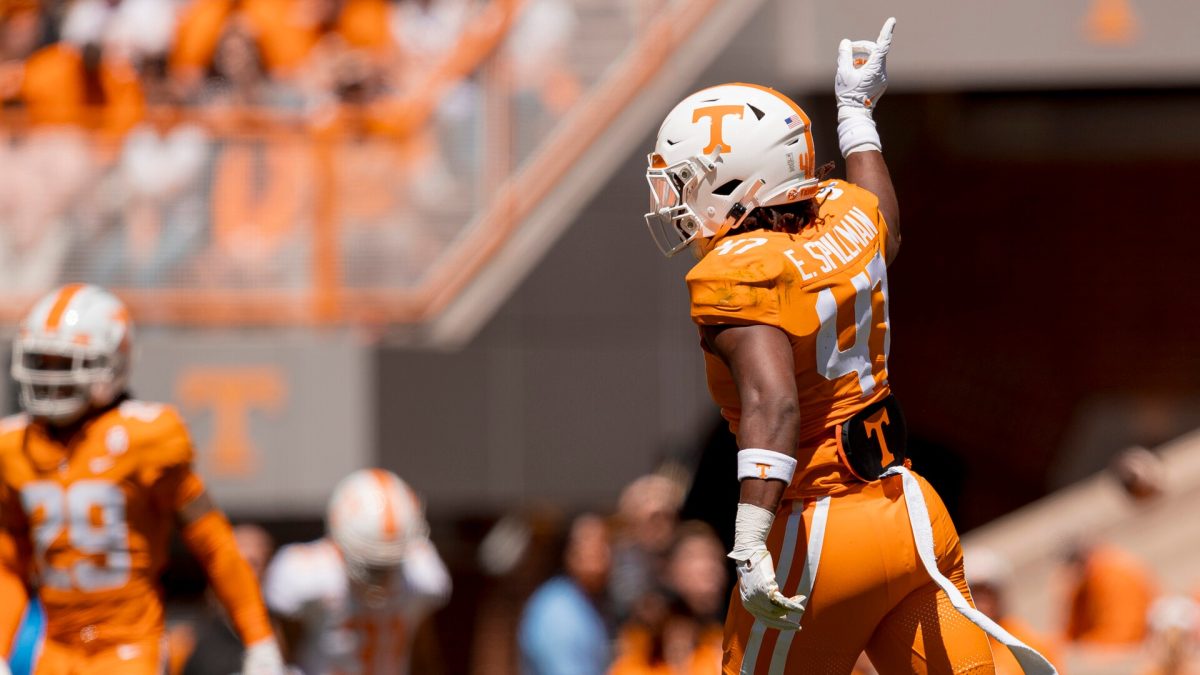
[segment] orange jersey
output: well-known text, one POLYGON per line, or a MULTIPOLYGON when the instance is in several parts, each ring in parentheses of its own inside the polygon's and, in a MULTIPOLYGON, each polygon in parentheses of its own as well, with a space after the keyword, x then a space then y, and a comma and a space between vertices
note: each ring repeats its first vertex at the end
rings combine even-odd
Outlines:
MULTIPOLYGON (((693 321, 702 326, 763 324, 777 327, 787 333, 792 344, 801 418, 797 459, 800 465, 786 496, 796 498, 839 492, 856 479, 839 459, 833 430, 862 409, 888 396, 887 365, 889 334, 886 258, 887 227, 873 193, 844 181, 824 181, 816 198, 820 204, 818 221, 796 234, 752 230, 723 238, 687 275, 693 321)), ((705 362, 710 392, 736 434, 742 411, 735 381, 723 360, 705 350, 705 362)))
POLYGON ((48 637, 70 644, 136 641, 162 631, 163 610, 157 580, 167 558, 168 538, 178 510, 204 492, 203 484, 191 470, 193 448, 181 419, 171 407, 127 400, 87 422, 66 447, 51 437, 43 426, 20 415, 0 423, 0 487, 7 526, 15 540, 29 542, 26 572, 36 584, 46 611, 48 637))

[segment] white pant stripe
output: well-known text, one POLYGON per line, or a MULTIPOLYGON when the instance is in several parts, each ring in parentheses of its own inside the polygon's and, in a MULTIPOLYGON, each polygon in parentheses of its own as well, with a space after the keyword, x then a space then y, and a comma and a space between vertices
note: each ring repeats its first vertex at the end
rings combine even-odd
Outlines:
MULTIPOLYGON (((803 509, 792 512, 786 524, 785 534, 780 559, 776 567, 776 582, 781 588, 786 584, 792 565, 799 525, 803 520, 803 509)), ((756 619, 751 629, 741 665, 741 675, 752 675, 756 664, 766 626, 756 619)))
POLYGON ((1010 650, 1027 675, 1057 675, 1057 669, 1043 656, 1017 639, 981 612, 973 608, 954 584, 941 573, 937 566, 933 537, 932 526, 922 491, 916 478, 902 465, 888 470, 883 476, 900 475, 911 528, 918 554, 928 574, 948 597, 955 608, 964 616, 1010 650))
MULTIPOLYGON (((805 562, 797 593, 811 599, 821 554, 831 498, 827 494, 816 503, 809 535, 805 562)), ((784 675, 788 656, 795 631, 782 631, 776 643, 770 666, 769 675, 784 675)), ((802 613, 790 613, 789 617, 798 623, 802 618, 802 613)))

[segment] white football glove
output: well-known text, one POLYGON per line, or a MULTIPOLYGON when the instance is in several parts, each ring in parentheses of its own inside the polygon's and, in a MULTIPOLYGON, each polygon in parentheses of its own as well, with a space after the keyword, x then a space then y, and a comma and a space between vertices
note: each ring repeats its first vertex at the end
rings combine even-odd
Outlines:
POLYGON ((808 599, 800 594, 790 598, 782 594, 778 586, 773 561, 765 542, 774 518, 773 513, 754 505, 739 503, 735 529, 735 547, 727 556, 735 560, 739 583, 739 593, 745 609, 766 626, 780 630, 799 630, 799 619, 788 615, 792 612, 802 614, 808 599))
POLYGON ((242 675, 284 675, 288 672, 278 645, 274 638, 267 638, 246 646, 242 667, 242 675))
POLYGON ((0 675, 12 675, 6 659, 4 657, 0 657, 0 675))
POLYGON ((890 17, 885 23, 876 41, 851 41, 845 38, 839 43, 835 87, 835 94, 838 106, 838 124, 839 143, 843 156, 860 151, 882 149, 872 116, 872 111, 887 88, 886 61, 896 20, 890 17))

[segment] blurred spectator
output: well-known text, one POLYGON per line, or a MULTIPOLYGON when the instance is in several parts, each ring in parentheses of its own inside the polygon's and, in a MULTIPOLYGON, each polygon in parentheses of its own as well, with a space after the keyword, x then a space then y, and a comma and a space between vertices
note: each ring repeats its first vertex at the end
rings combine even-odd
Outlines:
POLYGON ((665 574, 665 593, 651 591, 635 603, 630 621, 622 629, 618 644, 619 654, 610 675, 635 675, 656 673, 705 675, 716 672, 721 663, 723 630, 722 615, 728 590, 728 577, 723 545, 708 525, 696 520, 680 524, 669 553, 665 574))
POLYGON ((267 108, 298 111, 302 108, 303 98, 295 88, 287 86, 270 78, 252 28, 240 14, 223 24, 211 56, 202 74, 202 81, 198 75, 194 84, 188 82, 177 86, 181 91, 194 92, 193 102, 203 104, 206 110, 206 116, 220 127, 233 131, 240 131, 244 125, 243 116, 252 122, 256 109, 267 108))
POLYGON ((46 24, 45 15, 40 9, 38 0, 10 0, 0 5, 0 64, 4 73, 0 78, 0 98, 10 98, 16 93, 12 85, 14 76, 20 78, 20 62, 41 46, 46 32, 46 24))
POLYGON ((58 283, 74 239, 71 230, 71 220, 77 201, 95 178, 98 168, 87 139, 80 129, 42 128, 23 134, 5 134, 4 142, 0 142, 0 287, 12 290, 39 291, 58 283))
MULTIPOLYGON (((392 89, 402 95, 414 93, 426 83, 428 77, 457 46, 463 31, 472 17, 471 4, 468 0, 399 0, 393 3, 389 18, 389 31, 401 54, 391 69, 392 89)), ((463 82, 446 95, 439 108, 439 114, 455 120, 463 119, 471 113, 471 108, 478 104, 476 87, 473 83, 463 82)))
POLYGON ((354 48, 378 52, 385 52, 392 44, 387 29, 388 6, 384 0, 194 0, 184 12, 171 60, 173 70, 183 87, 194 86, 210 64, 226 25, 236 17, 246 22, 267 70, 277 77, 290 77, 301 72, 315 46, 326 40, 334 40, 354 48))
POLYGON ((532 94, 545 110, 555 117, 560 116, 577 100, 581 92, 581 86, 569 65, 568 53, 579 23, 573 4, 564 0, 531 0, 523 10, 508 39, 518 91, 532 94))
POLYGON ((1150 653, 1149 664, 1141 671, 1141 675, 1197 675, 1200 671, 1200 663, 1197 659, 1197 631, 1200 627, 1200 605, 1187 596, 1167 596, 1156 601, 1150 610, 1148 621, 1151 633, 1148 643, 1150 653))
POLYGON ((535 149, 545 131, 580 98, 583 88, 571 65, 569 56, 572 40, 576 38, 579 21, 572 4, 563 0, 534 0, 525 7, 509 35, 507 43, 512 67, 515 92, 514 101, 516 109, 514 135, 516 156, 523 157, 535 149))
POLYGON ((719 630, 714 635, 706 621, 697 616, 683 600, 652 592, 641 599, 634 621, 623 634, 620 643, 620 653, 608 675, 710 675, 719 672, 722 659, 721 634, 719 630))
MULTIPOLYGON (((185 675, 225 675, 241 671, 244 647, 215 602, 210 602, 208 610, 194 627, 194 646, 182 670, 185 675)), ((249 565, 257 580, 261 578, 274 552, 274 542, 270 535, 259 526, 246 524, 234 527, 234 536, 238 550, 249 565)), ((172 660, 176 658, 175 650, 171 650, 172 660)))
POLYGON ((132 126, 141 115, 143 103, 141 87, 133 65, 121 59, 110 56, 97 44, 78 45, 67 42, 60 42, 36 51, 26 62, 19 92, 20 100, 25 105, 31 124, 50 126, 61 125, 93 127, 118 135, 132 126))
POLYGON ((665 581, 668 588, 680 598, 705 627, 715 627, 719 636, 722 629, 725 611, 730 589, 727 561, 722 543, 710 526, 700 521, 688 521, 679 526, 669 554, 665 581))
POLYGON ((1109 469, 1129 496, 1136 501, 1143 502, 1152 500, 1162 495, 1166 488, 1166 470, 1160 457, 1143 447, 1133 447, 1122 452, 1109 464, 1109 469))
POLYGON ((665 555, 672 541, 679 508, 682 502, 683 489, 672 480, 662 475, 652 474, 638 478, 625 489, 619 499, 617 516, 618 526, 613 552, 613 573, 611 592, 618 618, 623 619, 629 616, 633 605, 641 596, 655 588, 664 571, 665 555))
POLYGON ((161 58, 168 48, 174 25, 173 3, 156 0, 127 0, 118 4, 101 0, 76 0, 68 5, 61 25, 61 41, 38 50, 27 59, 16 92, 34 124, 85 126, 100 129, 114 136, 122 134, 135 124, 141 116, 144 102, 137 69, 143 60, 161 58))
POLYGON ((1093 646, 1129 646, 1139 644, 1147 635, 1146 617, 1157 592, 1155 582, 1149 569, 1131 554, 1108 543, 1083 540, 1074 545, 1068 555, 1068 570, 1072 578, 1067 624, 1065 633, 1068 640, 1093 646))
MULTIPOLYGON (((1019 640, 1042 654, 1062 672, 1062 659, 1057 648, 1020 618, 1012 614, 1006 598, 1013 577, 1011 564, 998 554, 988 549, 976 548, 965 551, 964 556, 965 570, 975 607, 993 620, 1019 640)), ((990 637, 996 675, 1021 675, 1024 671, 1008 648, 990 637)))
POLYGON ((165 79, 160 60, 157 73, 146 78, 149 108, 145 119, 124 138, 113 187, 122 195, 120 221, 124 229, 108 238, 111 254, 97 256, 97 262, 108 261, 115 268, 97 271, 91 278, 143 285, 170 285, 169 273, 197 249, 207 233, 207 202, 203 190, 210 151, 209 135, 198 125, 184 120, 165 79))
POLYGON ((598 515, 586 514, 576 518, 571 525, 564 554, 564 573, 547 581, 530 598, 523 613, 519 630, 519 641, 523 675, 600 675, 606 672, 610 662, 609 637, 605 620, 597 606, 603 598, 611 567, 611 554, 608 527, 598 515))

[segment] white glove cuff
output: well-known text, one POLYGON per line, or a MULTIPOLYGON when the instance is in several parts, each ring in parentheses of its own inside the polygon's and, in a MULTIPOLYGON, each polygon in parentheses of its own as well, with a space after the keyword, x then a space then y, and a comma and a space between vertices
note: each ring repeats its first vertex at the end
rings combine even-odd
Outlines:
POLYGON ((774 513, 758 506, 739 502, 735 521, 734 546, 728 557, 739 562, 747 560, 755 553, 766 549, 766 540, 774 520, 774 513))
POLYGON ((839 145, 843 158, 853 153, 871 150, 881 151, 881 141, 870 110, 863 108, 847 106, 840 106, 838 113, 838 131, 839 145))
POLYGON ((794 458, 775 451, 755 448, 740 450, 738 454, 738 481, 747 478, 770 479, 780 480, 790 484, 798 462, 794 458))

